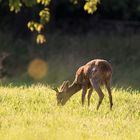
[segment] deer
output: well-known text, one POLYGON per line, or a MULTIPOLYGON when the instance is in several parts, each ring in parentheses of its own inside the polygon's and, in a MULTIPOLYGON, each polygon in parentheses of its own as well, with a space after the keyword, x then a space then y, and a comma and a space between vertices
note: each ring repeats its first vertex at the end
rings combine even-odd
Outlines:
POLYGON ((110 105, 110 110, 111 110, 113 105, 112 96, 111 86, 112 74, 112 67, 110 63, 106 60, 102 59, 93 59, 84 65, 78 68, 78 69, 76 72, 75 78, 71 85, 69 83, 71 82, 67 81, 64 81, 60 88, 60 90, 57 89, 59 88, 54 88, 55 92, 56 90, 56 94, 57 104, 60 105, 65 105, 68 100, 76 93, 82 89, 82 98, 81 96, 82 106, 83 106, 85 101, 85 97, 88 90, 87 100, 88 98, 88 106, 90 106, 90 100, 93 90, 94 89, 97 93, 99 97, 99 98, 96 110, 97 109, 98 110, 104 98, 104 94, 101 89, 101 87, 103 84, 106 88, 108 92, 110 105))

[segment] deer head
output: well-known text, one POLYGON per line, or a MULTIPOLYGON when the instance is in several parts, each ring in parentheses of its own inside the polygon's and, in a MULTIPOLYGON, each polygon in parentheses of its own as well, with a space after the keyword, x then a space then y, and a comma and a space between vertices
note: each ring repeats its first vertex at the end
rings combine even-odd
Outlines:
POLYGON ((52 89, 56 91, 57 104, 60 105, 65 105, 69 98, 68 91, 69 85, 69 81, 64 81, 60 88, 60 90, 59 90, 56 88, 52 89))

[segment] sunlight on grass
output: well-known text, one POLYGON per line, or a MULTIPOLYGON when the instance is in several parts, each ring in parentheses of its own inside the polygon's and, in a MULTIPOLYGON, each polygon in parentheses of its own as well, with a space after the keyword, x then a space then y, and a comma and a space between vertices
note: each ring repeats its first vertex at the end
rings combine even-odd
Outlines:
POLYGON ((46 139, 53 140, 58 139, 65 140, 65 139, 69 140, 73 139, 74 140, 81 139, 79 140, 95 139, 99 140, 106 139, 108 140, 113 139, 131 139, 140 139, 140 101, 140 95, 138 90, 128 89, 121 89, 113 88, 113 98, 114 104, 112 112, 109 109, 109 103, 108 96, 105 90, 106 95, 102 105, 99 111, 96 111, 97 100, 98 98, 97 93, 93 92, 90 109, 87 106, 87 101, 84 107, 81 106, 81 94, 80 92, 76 94, 71 99, 64 107, 58 107, 56 104, 55 94, 53 90, 48 86, 39 84, 37 85, 33 85, 29 87, 24 86, 16 87, 0 87, 0 139, 5 140, 26 140, 24 139, 33 140, 39 140, 37 139, 46 140, 46 139))

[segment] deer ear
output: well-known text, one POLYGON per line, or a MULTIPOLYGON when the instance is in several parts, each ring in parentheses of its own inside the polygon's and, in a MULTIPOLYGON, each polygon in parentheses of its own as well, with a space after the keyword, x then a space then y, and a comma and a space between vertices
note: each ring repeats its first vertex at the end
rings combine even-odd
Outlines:
POLYGON ((70 83, 67 79, 67 81, 65 81, 65 86, 68 86, 68 88, 70 83))
POLYGON ((65 83, 64 90, 63 88, 64 92, 68 92, 67 91, 69 87, 69 81, 66 81, 65 83))
POLYGON ((60 89, 61 91, 65 88, 66 82, 67 81, 64 81, 61 86, 60 89))
POLYGON ((68 81, 64 81, 60 88, 60 91, 62 91, 66 92, 69 86, 69 81, 67 80, 68 81))

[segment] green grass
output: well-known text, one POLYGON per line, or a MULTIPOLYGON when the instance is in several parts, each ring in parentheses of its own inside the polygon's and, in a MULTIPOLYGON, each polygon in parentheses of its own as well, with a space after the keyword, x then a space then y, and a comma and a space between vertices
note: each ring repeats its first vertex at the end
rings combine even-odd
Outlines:
POLYGON ((109 103, 108 96, 105 90, 104 91, 106 96, 101 106, 99 111, 96 111, 97 100, 98 98, 96 93, 94 91, 91 100, 91 106, 89 109, 87 106, 87 101, 84 107, 81 106, 81 92, 75 94, 67 104, 63 107, 58 107, 56 104, 56 100, 54 91, 52 91, 50 87, 40 84, 35 85, 14 87, 10 86, 5 87, 1 86, 0 89, 0 139, 5 140, 55 140, 89 140, 87 139, 95 140, 93 139, 102 140, 102 139, 109 140, 132 140, 136 140, 140 139, 140 95, 138 90, 129 89, 113 88, 113 98, 114 104, 112 112, 109 109, 109 103))

